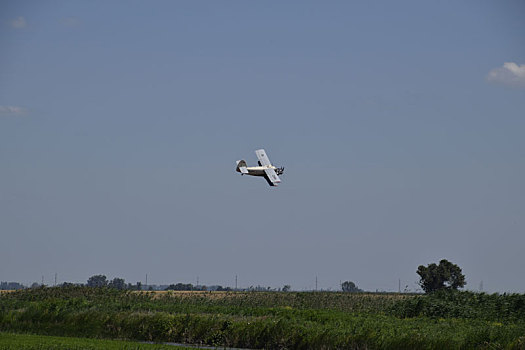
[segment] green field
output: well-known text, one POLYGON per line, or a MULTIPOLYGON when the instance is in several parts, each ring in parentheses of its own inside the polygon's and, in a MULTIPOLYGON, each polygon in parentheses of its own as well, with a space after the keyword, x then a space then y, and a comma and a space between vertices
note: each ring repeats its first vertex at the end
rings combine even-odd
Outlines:
POLYGON ((525 295, 492 295, 467 292, 451 292, 420 296, 395 294, 362 294, 323 292, 247 292, 154 293, 122 291, 81 287, 66 288, 43 288, 0 294, 0 331, 58 336, 182 343, 257 349, 518 349, 525 349, 525 295))
POLYGON ((0 333, 0 350, 9 350, 13 349, 30 350, 41 350, 45 349, 60 350, 151 350, 187 350, 193 348, 165 345, 161 345, 145 344, 136 342, 112 340, 90 339, 82 338, 33 335, 5 333, 0 333))

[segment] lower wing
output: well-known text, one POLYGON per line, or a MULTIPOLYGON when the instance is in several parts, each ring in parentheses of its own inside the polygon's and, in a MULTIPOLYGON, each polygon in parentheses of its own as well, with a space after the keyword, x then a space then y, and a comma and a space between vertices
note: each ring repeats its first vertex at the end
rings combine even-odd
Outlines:
POLYGON ((269 184, 271 186, 275 186, 282 181, 279 178, 274 169, 269 168, 264 170, 265 172, 265 178, 269 184))

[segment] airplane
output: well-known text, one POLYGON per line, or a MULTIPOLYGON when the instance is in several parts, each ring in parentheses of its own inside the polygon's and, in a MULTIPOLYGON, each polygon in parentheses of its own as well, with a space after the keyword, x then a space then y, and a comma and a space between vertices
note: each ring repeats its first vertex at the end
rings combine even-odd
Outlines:
POLYGON ((255 151, 258 161, 259 166, 248 167, 245 160, 239 160, 235 163, 237 163, 236 171, 244 175, 259 176, 263 176, 270 186, 277 186, 277 184, 281 182, 279 175, 282 175, 284 171, 284 167, 278 168, 272 165, 264 149, 259 149, 255 151))

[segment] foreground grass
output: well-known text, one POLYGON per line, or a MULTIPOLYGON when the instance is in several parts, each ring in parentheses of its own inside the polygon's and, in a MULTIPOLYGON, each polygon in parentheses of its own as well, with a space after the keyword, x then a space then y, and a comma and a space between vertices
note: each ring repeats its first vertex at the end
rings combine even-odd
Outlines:
POLYGON ((525 295, 500 296, 468 293, 468 292, 426 296, 412 296, 369 294, 320 293, 213 293, 183 294, 171 293, 157 294, 74 287, 70 288, 43 288, 0 295, 0 331, 49 335, 202 344, 259 349, 472 349, 525 349, 525 295))
POLYGON ((175 346, 147 344, 127 341, 109 340, 92 339, 69 337, 63 337, 4 333, 0 333, 0 350, 10 350, 14 349, 25 350, 41 350, 45 349, 58 350, 137 350, 182 350, 191 348, 175 346))

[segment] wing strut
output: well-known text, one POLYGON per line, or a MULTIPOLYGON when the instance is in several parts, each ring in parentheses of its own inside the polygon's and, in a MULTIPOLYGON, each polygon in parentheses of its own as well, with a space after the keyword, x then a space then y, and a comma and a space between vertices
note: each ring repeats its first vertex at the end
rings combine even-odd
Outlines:
POLYGON ((256 154, 258 159, 261 166, 270 166, 271 164, 271 163, 264 149, 260 149, 255 151, 256 154))

